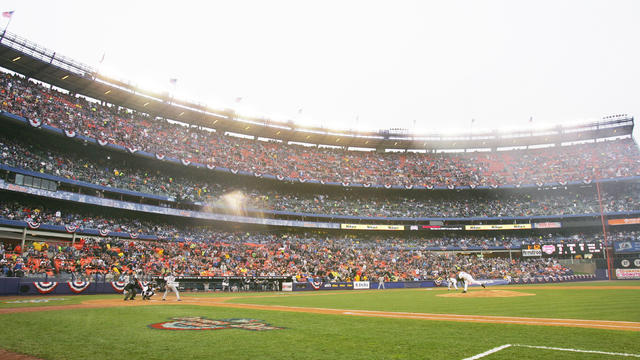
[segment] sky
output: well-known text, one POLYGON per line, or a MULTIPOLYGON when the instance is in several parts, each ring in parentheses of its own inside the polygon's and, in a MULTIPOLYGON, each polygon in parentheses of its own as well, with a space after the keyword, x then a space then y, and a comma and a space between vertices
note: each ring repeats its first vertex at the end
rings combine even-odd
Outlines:
MULTIPOLYGON (((279 0, 189 1, 45 1, 3 0, 0 11, 14 11, 8 31, 99 70, 103 74, 127 81, 145 89, 172 93, 176 97, 206 104, 216 109, 235 108, 237 113, 330 128, 369 130, 396 128, 435 133, 522 129, 597 120, 612 114, 640 115, 640 1, 631 0, 443 1, 332 1, 279 0)), ((8 19, 2 18, 1 26, 6 26, 8 19)))

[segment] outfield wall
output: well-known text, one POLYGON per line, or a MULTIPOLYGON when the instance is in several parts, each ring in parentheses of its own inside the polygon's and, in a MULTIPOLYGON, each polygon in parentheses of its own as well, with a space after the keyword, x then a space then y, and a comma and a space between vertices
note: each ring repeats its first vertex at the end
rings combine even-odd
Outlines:
MULTIPOLYGON (((15 295, 39 295, 43 294, 66 295, 93 294, 120 294, 124 290, 125 282, 96 282, 74 281, 60 281, 56 279, 28 278, 13 278, 0 278, 0 296, 15 295)), ((360 290, 378 289, 380 283, 367 281, 351 282, 326 282, 320 281, 298 282, 287 282, 280 276, 277 280, 281 291, 360 290)), ((522 278, 514 278, 510 281, 501 279, 478 279, 488 286, 516 284, 538 284, 596 280, 606 280, 605 273, 601 274, 553 276, 522 278)), ((433 280, 423 281, 393 282, 384 282, 384 289, 430 288, 447 286, 447 281, 433 280)), ((188 278, 178 279, 181 283, 208 282, 221 279, 210 277, 202 277, 201 279, 188 278)))

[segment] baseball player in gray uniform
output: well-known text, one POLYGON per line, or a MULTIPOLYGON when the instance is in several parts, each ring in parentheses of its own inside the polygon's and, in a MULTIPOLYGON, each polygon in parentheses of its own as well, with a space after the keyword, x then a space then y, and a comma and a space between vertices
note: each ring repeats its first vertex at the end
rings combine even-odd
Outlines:
POLYGON ((163 294, 162 301, 166 300, 166 297, 169 291, 170 290, 174 292, 178 301, 181 301, 179 293, 177 287, 178 285, 173 274, 170 273, 164 277, 165 283, 166 281, 164 296, 163 294))

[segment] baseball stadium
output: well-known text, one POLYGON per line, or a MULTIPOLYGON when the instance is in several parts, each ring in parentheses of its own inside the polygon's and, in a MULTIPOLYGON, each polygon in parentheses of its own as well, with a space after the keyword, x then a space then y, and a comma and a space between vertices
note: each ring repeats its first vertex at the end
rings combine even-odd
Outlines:
MULTIPOLYGON (((640 149, 634 138, 634 116, 625 113, 601 115, 598 119, 503 131, 470 129, 453 134, 392 127, 380 130, 340 129, 244 115, 232 108, 215 108, 159 90, 149 90, 102 72, 99 68, 8 30, 7 23, 0 40, 0 359, 613 359, 640 358, 640 190, 640 149)), ((8 22, 18 12, 3 12, 8 22)))

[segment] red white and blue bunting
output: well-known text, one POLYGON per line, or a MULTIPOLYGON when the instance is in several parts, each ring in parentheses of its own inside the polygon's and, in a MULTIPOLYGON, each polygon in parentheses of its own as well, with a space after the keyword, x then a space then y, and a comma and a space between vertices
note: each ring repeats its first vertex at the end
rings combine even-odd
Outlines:
POLYGON ((181 163, 185 166, 187 166, 191 164, 191 161, 188 159, 181 159, 181 163))
POLYGON ((261 173, 254 173, 254 176, 259 178, 263 176, 262 175, 261 173))
POLYGON ((405 185, 405 189, 409 190, 413 189, 413 185, 405 185))
POLYGON ((26 221, 29 228, 33 229, 37 229, 39 228, 41 224, 30 219, 26 221))
POLYGON ((307 180, 303 178, 299 178, 300 183, 305 183, 307 180))
POLYGON ((389 189, 393 186, 389 184, 386 184, 385 183, 384 188, 389 189))
POLYGON ((108 142, 107 140, 99 139, 97 141, 100 146, 105 146, 109 143, 108 142))
POLYGON ((57 286, 59 284, 56 282, 33 282, 33 284, 40 293, 45 294, 52 292, 57 286))
POLYGON ((138 238, 139 234, 137 233, 131 233, 129 234, 132 239, 134 239, 138 238))
POLYGON ((79 227, 78 225, 72 224, 70 225, 65 225, 65 230, 69 233, 73 233, 77 231, 79 227))
POLYGON ((34 119, 29 119, 29 124, 34 127, 40 127, 42 125, 42 121, 38 118, 34 119))
POLYGON ((430 190, 431 190, 435 187, 432 185, 426 185, 425 187, 430 190))
POLYGON ((309 281, 310 284, 314 290, 319 290, 321 287, 323 283, 322 281, 318 281, 312 280, 314 281, 309 281))
POLYGON ((157 160, 164 160, 165 156, 164 154, 156 153, 155 156, 157 160))
POLYGON ((215 169, 215 165, 211 164, 207 164, 206 167, 211 170, 215 169))
POLYGON ((456 187, 453 185, 448 185, 447 188, 451 190, 452 190, 456 187))
POLYGON ((72 281, 74 282, 69 281, 67 283, 72 292, 76 293, 77 294, 82 292, 87 289, 90 285, 90 282, 80 281, 72 281))
POLYGON ((234 169, 230 169, 230 172, 234 174, 237 174, 238 172, 238 170, 234 169))
POLYGON ((138 151, 139 150, 135 147, 128 147, 127 145, 127 150, 131 153, 133 154, 134 153, 138 151))
POLYGON ((363 187, 368 188, 372 185, 369 183, 365 183, 364 182, 363 187))
POLYGON ((64 133, 67 137, 72 138, 76 136, 76 132, 73 130, 64 130, 64 133))
POLYGON ((277 180, 281 180, 280 181, 284 180, 284 176, 280 175, 278 175, 276 176, 277 180))
POLYGON ((122 282, 118 281, 120 282, 111 282, 111 284, 114 290, 120 293, 122 293, 123 292, 126 285, 126 282, 122 282))
POLYGON ((99 232, 100 236, 106 237, 110 232, 110 230, 106 229, 100 229, 99 232))

